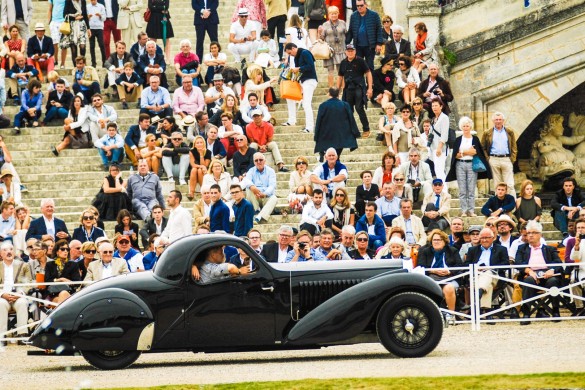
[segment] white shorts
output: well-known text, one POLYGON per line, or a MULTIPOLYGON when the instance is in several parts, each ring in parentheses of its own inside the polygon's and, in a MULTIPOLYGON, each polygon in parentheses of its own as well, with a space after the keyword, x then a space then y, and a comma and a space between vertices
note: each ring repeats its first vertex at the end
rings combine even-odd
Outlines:
POLYGON ((50 26, 50 34, 54 44, 58 44, 59 43, 61 38, 61 34, 59 30, 62 22, 59 22, 51 21, 50 26))

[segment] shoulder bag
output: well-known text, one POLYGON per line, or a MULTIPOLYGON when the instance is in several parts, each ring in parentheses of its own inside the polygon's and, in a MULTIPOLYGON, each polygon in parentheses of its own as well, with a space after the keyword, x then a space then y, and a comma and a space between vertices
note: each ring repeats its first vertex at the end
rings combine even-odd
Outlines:
POLYGON ((486 172, 487 169, 485 165, 479 157, 478 155, 474 155, 472 161, 472 170, 477 173, 486 172))
POLYGON ((150 21, 151 17, 151 11, 152 10, 148 9, 144 12, 143 18, 144 16, 144 21, 148 23, 150 21))
POLYGON ((71 33, 71 25, 69 20, 69 16, 66 16, 64 21, 60 24, 59 28, 59 32, 63 35, 70 35, 71 33))
POLYGON ((324 41, 320 39, 313 44, 313 45, 310 50, 316 60, 326 60, 331 58, 333 54, 333 48, 332 48, 324 41))
POLYGON ((326 12, 324 6, 324 2, 321 2, 321 6, 318 8, 313 8, 310 13, 309 15, 309 19, 315 21, 321 21, 325 18, 326 12))

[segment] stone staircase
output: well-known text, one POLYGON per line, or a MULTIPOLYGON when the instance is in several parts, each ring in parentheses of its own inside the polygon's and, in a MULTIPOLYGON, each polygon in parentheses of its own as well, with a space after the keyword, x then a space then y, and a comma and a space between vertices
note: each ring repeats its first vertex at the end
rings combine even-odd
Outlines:
MULTIPOLYGON (((96 151, 92 149, 74 150, 64 150, 59 157, 54 157, 49 147, 59 142, 63 133, 62 126, 49 126, 42 128, 23 128, 21 136, 12 136, 8 130, 3 135, 14 159, 16 168, 29 191, 23 195, 23 202, 30 207, 32 214, 37 217, 40 213, 40 199, 47 197, 55 198, 57 216, 65 220, 70 231, 77 227, 80 213, 89 205, 100 188, 105 173, 101 170, 101 162, 96 151)), ((369 107, 368 114, 373 134, 369 139, 359 139, 359 149, 353 152, 343 151, 342 160, 348 167, 350 175, 347 185, 353 199, 356 185, 361 184, 358 173, 365 169, 374 170, 380 163, 381 156, 385 149, 375 138, 380 109, 369 107)), ((304 126, 304 112, 299 113, 297 126, 287 127, 277 126, 287 120, 286 102, 280 102, 272 114, 277 123, 275 139, 279 144, 286 166, 292 170, 294 159, 299 155, 314 156, 312 134, 298 133, 304 126)), ((172 42, 172 53, 178 53, 180 40, 186 38, 195 44, 192 7, 190 0, 172 0, 170 9, 175 36, 172 42)), ((268 222, 257 225, 265 240, 275 239, 278 227, 285 223, 298 227, 300 215, 273 215, 268 222)), ((223 48, 227 48, 230 20, 236 1, 220 1, 219 13, 220 19, 219 37, 223 48)), ((124 136, 130 125, 136 123, 139 109, 133 108, 124 111, 119 102, 109 102, 117 111, 119 116, 118 123, 124 136)), ((326 71, 318 60, 319 86, 315 92, 313 106, 316 113, 319 104, 327 99, 326 71)), ((279 199, 277 210, 287 207, 289 173, 277 173, 278 186, 277 195, 279 199)), ((33 24, 40 21, 46 23, 47 1, 35 1, 33 24)), ((550 216, 543 217, 546 239, 557 239, 561 236, 552 225, 550 216)), ((171 90, 175 89, 174 70, 168 69, 167 74, 171 90)), ((458 200, 454 198, 451 215, 458 215, 460 211, 458 200)), ((18 107, 5 107, 6 114, 12 117, 18 112, 18 107)), ((483 224, 483 217, 467 218, 469 224, 483 224)), ((114 222, 106 222, 107 235, 113 235, 114 222)), ((477 201, 477 212, 486 199, 481 197, 477 201)), ((59 72, 70 80, 70 69, 59 72)), ((185 198, 183 205, 189 209, 194 205, 185 198)), ((188 187, 177 185, 178 189, 186 195, 188 187)), ((271 69, 268 76, 277 76, 278 70, 271 69)), ((374 1, 374 9, 381 9, 379 1, 374 1)), ((311 166, 318 161, 315 157, 310 157, 311 166)), ((102 80, 106 72, 100 68, 99 72, 102 80)), ((125 178, 134 172, 124 172, 125 178)), ((228 60, 233 61, 232 57, 228 52, 228 60)), ((66 66, 72 66, 69 60, 66 66)))

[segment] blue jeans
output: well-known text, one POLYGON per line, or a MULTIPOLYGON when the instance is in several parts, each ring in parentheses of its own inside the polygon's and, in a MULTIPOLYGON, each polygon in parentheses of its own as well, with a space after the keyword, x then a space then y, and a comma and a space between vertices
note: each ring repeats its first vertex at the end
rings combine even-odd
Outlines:
POLYGON ((98 149, 98 151, 102 160, 102 163, 107 166, 110 162, 119 162, 121 158, 123 155, 123 149, 121 148, 111 149, 111 156, 106 156, 106 152, 102 149, 98 149))
MULTIPOLYGON (((196 70, 192 69, 194 70, 181 69, 181 72, 184 74, 191 74, 196 73, 196 70)), ((177 75, 176 77, 176 81, 177 85, 181 86, 182 84, 182 77, 177 75)), ((199 78, 197 77, 195 78, 193 78, 193 85, 195 86, 199 86, 199 78)))
POLYGON ((21 127, 21 125, 23 118, 29 120, 38 121, 39 118, 41 113, 40 111, 36 111, 34 116, 32 116, 27 112, 29 111, 21 111, 15 116, 14 121, 14 126, 17 127, 21 127))
POLYGON ((560 210, 559 211, 555 210, 554 213, 554 220, 553 224, 560 232, 564 234, 568 232, 568 213, 564 211, 560 210))
POLYGON ((0 115, 3 114, 3 107, 5 106, 6 98, 6 88, 4 87, 0 87, 0 115))
POLYGON ((63 119, 67 118, 68 114, 68 110, 66 108, 62 107, 56 107, 52 106, 46 113, 45 118, 45 122, 48 122, 55 118, 63 119))

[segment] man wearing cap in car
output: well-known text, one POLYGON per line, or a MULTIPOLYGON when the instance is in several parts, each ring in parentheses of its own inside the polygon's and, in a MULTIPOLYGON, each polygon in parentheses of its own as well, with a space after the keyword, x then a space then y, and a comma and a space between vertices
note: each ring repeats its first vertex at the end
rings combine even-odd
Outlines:
POLYGON ((193 79, 188 76, 182 77, 182 86, 174 91, 172 105, 174 113, 183 119, 188 115, 194 116, 198 112, 204 110, 205 106, 204 97, 201 89, 197 86, 193 86, 193 79))
MULTIPOLYGON (((48 72, 54 71, 54 47, 52 38, 45 35, 45 27, 43 23, 36 23, 35 28, 35 36, 28 39, 27 50, 27 63, 34 66, 38 69, 44 69, 48 72)), ((40 73, 39 77, 42 81, 42 76, 40 73)))
POLYGON ((250 142, 250 147, 262 153, 271 152, 279 172, 288 172, 288 169, 284 165, 282 157, 279 150, 278 144, 273 140, 274 134, 274 129, 271 123, 263 121, 262 110, 256 109, 251 112, 253 122, 246 126, 246 134, 250 142))

